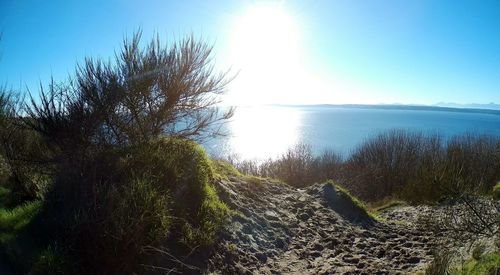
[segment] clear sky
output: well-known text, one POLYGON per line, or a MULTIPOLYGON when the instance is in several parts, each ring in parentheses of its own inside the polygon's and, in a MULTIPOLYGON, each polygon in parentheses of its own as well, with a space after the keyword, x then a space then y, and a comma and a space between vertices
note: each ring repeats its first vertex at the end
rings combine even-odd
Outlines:
POLYGON ((214 44, 216 61, 220 68, 231 67, 238 75, 231 85, 226 101, 231 104, 285 103, 300 104, 323 103, 385 103, 430 104, 440 102, 473 103, 500 103, 500 1, 419 0, 229 1, 183 1, 179 0, 133 1, 122 0, 108 1, 30 1, 0 0, 0 28, 3 33, 0 43, 0 82, 16 89, 29 89, 36 94, 40 83, 45 86, 52 76, 56 81, 64 80, 86 56, 111 58, 119 47, 124 36, 141 27, 146 39, 157 31, 164 40, 172 41, 191 33, 214 44))

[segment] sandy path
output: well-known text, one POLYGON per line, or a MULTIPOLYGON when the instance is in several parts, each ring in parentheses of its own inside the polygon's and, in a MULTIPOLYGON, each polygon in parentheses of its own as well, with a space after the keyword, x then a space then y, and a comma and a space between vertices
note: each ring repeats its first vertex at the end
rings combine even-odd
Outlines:
POLYGON ((287 185, 269 182, 258 184, 245 182, 235 178, 220 182, 221 196, 231 208, 238 211, 242 214, 234 216, 230 225, 225 232, 215 255, 210 259, 209 270, 215 273, 230 274, 375 274, 402 274, 411 273, 421 269, 431 258, 432 242, 430 237, 410 225, 353 220, 333 210, 325 193, 324 185, 316 185, 303 189, 295 189, 287 185))

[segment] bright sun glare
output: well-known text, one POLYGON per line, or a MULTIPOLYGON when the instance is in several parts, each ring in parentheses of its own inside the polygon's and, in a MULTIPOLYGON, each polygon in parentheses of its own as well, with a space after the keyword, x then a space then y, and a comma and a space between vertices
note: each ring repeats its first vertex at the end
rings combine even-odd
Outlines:
MULTIPOLYGON (((301 55, 299 29, 292 17, 281 5, 262 4, 249 7, 246 12, 237 18, 232 31, 231 48, 231 61, 239 73, 231 89, 233 98, 228 100, 235 105, 254 105, 274 103, 285 103, 284 100, 293 97, 294 85, 290 79, 299 74, 301 55)), ((284 109, 271 109, 264 107, 239 107, 229 126, 233 136, 229 144, 232 151, 236 152, 244 159, 262 159, 266 156, 275 156, 283 152, 290 146, 297 142, 300 120, 300 114, 284 109), (261 133, 272 133, 272 137, 261 133)))
POLYGON ((355 97, 358 91, 348 83, 344 82, 333 74, 325 75, 320 66, 310 66, 303 43, 304 27, 304 21, 297 17, 282 4, 261 3, 249 7, 241 14, 235 18, 231 34, 229 59, 232 68, 239 72, 236 78, 231 85, 230 93, 226 97, 226 103, 232 105, 288 104, 310 104, 348 102, 350 97, 355 97))
MULTIPOLYGON (((296 19, 282 5, 269 3, 251 6, 241 15, 237 18, 234 24, 231 37, 231 60, 233 67, 240 71, 232 86, 228 102, 233 105, 255 105, 279 103, 299 103, 306 104, 308 97, 312 95, 311 91, 317 91, 319 87, 313 87, 310 75, 302 62, 301 33, 296 19)), ((238 153, 244 159, 262 159, 266 156, 277 156, 295 143, 299 142, 298 135, 300 129, 301 117, 300 113, 292 112, 285 108, 270 108, 254 106, 237 108, 235 115, 229 125, 233 136, 230 143, 231 150, 238 153)))
POLYGON ((237 157, 246 160, 251 159, 261 161, 270 156, 275 157, 285 152, 286 150, 299 142, 300 131, 302 120, 302 112, 297 109, 260 106, 261 107, 241 107, 237 109, 235 115, 229 125, 232 133, 232 137, 229 141, 229 146, 230 153, 237 153, 237 157))
POLYGON ((232 33, 231 44, 231 60, 233 67, 239 71, 234 90, 238 91, 232 96, 240 102, 247 104, 275 103, 285 98, 284 90, 290 92, 291 87, 287 87, 290 77, 297 74, 300 67, 301 57, 299 29, 291 15, 286 11, 282 5, 274 4, 265 4, 249 7, 247 11, 236 20, 232 33))
POLYGON ((300 113, 291 113, 285 108, 278 108, 270 109, 258 106, 264 104, 306 104, 329 103, 344 101, 347 97, 356 95, 356 91, 332 75, 325 76, 321 71, 311 69, 306 60, 305 51, 302 44, 302 34, 301 27, 296 23, 301 21, 297 19, 282 5, 269 3, 251 6, 242 14, 235 18, 231 36, 230 58, 233 69, 240 71, 238 75, 231 85, 230 91, 226 98, 226 103, 240 106, 236 111, 235 115, 229 125, 233 136, 229 145, 231 151, 238 152, 243 159, 261 159, 265 156, 277 156, 299 141, 298 136, 302 122, 300 113), (241 106, 250 106, 245 109, 241 106))
POLYGON ((258 6, 250 8, 240 19, 236 25, 233 40, 233 45, 237 60, 242 65, 252 67, 257 66, 261 69, 260 61, 265 61, 267 65, 276 67, 285 64, 298 55, 298 31, 291 17, 279 6, 258 6))

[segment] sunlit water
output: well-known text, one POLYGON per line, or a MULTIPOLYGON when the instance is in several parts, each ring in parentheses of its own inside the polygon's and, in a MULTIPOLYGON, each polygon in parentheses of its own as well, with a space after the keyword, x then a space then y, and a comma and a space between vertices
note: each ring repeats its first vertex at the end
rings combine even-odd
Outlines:
POLYGON ((291 146, 300 142, 302 130, 302 113, 301 109, 280 107, 238 107, 233 117, 227 125, 226 131, 228 136, 219 140, 215 144, 212 151, 218 151, 214 153, 228 154, 243 159, 264 159, 282 154, 291 146))
POLYGON ((438 133, 446 138, 468 132, 500 136, 500 114, 467 113, 444 111, 412 110, 386 110, 320 106, 300 107, 266 106, 264 107, 239 107, 231 121, 226 126, 227 136, 204 144, 211 154, 217 156, 231 155, 236 156, 240 159, 254 159, 259 160, 277 157, 291 147, 298 143, 305 143, 311 145, 314 153, 318 153, 325 149, 332 149, 345 155, 365 140, 379 133, 393 129, 404 129, 429 133, 438 133))

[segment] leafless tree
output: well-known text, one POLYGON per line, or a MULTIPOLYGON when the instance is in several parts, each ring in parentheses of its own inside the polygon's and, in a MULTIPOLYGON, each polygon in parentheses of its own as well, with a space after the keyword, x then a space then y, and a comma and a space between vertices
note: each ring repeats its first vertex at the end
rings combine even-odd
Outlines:
POLYGON ((29 117, 26 122, 50 143, 70 154, 74 153, 74 148, 80 149, 95 145, 104 146, 124 146, 145 142, 160 135, 167 135, 199 140, 220 134, 220 125, 233 115, 233 108, 222 110, 218 107, 220 97, 226 90, 226 86, 231 79, 226 72, 216 73, 212 56, 213 48, 204 42, 199 42, 192 36, 169 46, 162 44, 158 36, 150 41, 145 47, 141 47, 141 32, 136 32, 131 39, 125 39, 121 51, 116 56, 114 63, 88 58, 83 65, 77 68, 76 76, 67 83, 51 83, 46 91, 42 90, 40 100, 32 99, 26 110, 29 117))

